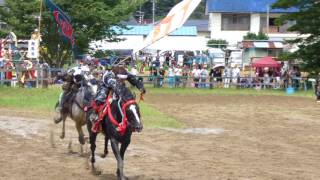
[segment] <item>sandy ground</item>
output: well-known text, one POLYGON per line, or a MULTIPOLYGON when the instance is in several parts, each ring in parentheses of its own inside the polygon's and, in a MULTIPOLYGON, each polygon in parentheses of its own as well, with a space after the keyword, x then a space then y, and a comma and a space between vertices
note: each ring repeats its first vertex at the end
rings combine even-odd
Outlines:
MULTIPOLYGON (((167 129, 146 129, 140 134, 134 134, 133 138, 125 157, 125 174, 130 179, 188 179, 192 180, 203 179, 291 179, 320 179, 320 138, 319 134, 320 126, 320 105, 317 105, 313 99, 289 97, 259 96, 206 96, 148 95, 145 102, 184 123, 187 129, 183 130, 167 129)), ((90 173, 87 157, 80 157, 76 131, 70 119, 67 124, 67 137, 63 140, 58 139, 62 125, 54 125, 52 121, 53 114, 48 115, 39 112, 37 117, 34 112, 24 112, 0 107, 0 154, 0 179, 56 179, 115 179, 116 162, 112 152, 104 159, 98 158, 97 166, 104 172, 99 176, 95 176, 90 173), (53 138, 54 146, 53 148, 49 140, 53 138)), ((98 153, 102 153, 103 138, 98 139, 98 153)), ((88 147, 84 145, 84 152, 88 151, 88 147)))

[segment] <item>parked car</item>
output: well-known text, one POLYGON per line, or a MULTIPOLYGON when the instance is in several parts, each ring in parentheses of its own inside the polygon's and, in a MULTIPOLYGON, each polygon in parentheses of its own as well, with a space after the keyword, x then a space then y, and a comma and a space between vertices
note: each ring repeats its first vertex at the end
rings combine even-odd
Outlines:
POLYGON ((242 59, 243 53, 242 55, 242 50, 234 50, 233 52, 232 50, 229 58, 229 63, 231 66, 235 66, 236 65, 240 67, 244 66, 243 65, 243 61, 242 59))
POLYGON ((216 48, 212 48, 208 49, 208 54, 211 61, 209 63, 217 65, 225 65, 225 53, 222 49, 216 48))

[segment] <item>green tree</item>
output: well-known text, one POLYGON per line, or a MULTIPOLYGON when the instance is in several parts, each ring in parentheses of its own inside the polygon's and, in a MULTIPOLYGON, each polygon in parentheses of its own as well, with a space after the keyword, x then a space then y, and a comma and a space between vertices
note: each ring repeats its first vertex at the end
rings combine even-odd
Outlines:
POLYGON ((228 44, 229 43, 225 40, 219 39, 212 39, 207 42, 207 46, 213 48, 226 48, 228 44))
MULTIPOLYGON (((74 0, 72 1, 56 0, 54 2, 70 17, 74 30, 74 34, 76 41, 76 52, 80 54, 89 52, 89 43, 93 41, 101 40, 106 38, 110 41, 119 41, 114 30, 111 27, 115 26, 124 27, 121 23, 121 21, 128 19, 137 8, 144 0, 74 0)), ((31 33, 38 25, 36 17, 39 14, 40 0, 26 0, 22 1, 12 0, 5 0, 5 7, 0 9, 0 20, 8 24, 9 29, 5 30, 1 30, 1 36, 11 31, 15 32, 19 38, 30 38, 31 33)), ((49 64, 61 67, 70 59, 72 53, 71 44, 64 40, 59 36, 58 28, 55 23, 51 12, 46 8, 44 8, 42 19, 41 33, 42 37, 42 46, 41 55, 49 64)))
POLYGON ((268 40, 269 38, 267 35, 261 32, 260 32, 257 34, 249 32, 246 34, 247 35, 242 38, 245 40, 268 40))
POLYGON ((308 34, 308 37, 301 37, 291 41, 289 42, 298 44, 299 48, 293 55, 293 57, 300 59, 304 62, 301 65, 304 70, 313 73, 320 73, 320 28, 319 30, 320 25, 320 21, 319 17, 320 11, 320 4, 318 0, 278 0, 274 5, 273 3, 273 8, 296 8, 300 10, 294 13, 290 13, 282 16, 279 22, 284 24, 289 21, 295 21, 295 24, 289 28, 289 31, 298 32, 301 34, 308 34))

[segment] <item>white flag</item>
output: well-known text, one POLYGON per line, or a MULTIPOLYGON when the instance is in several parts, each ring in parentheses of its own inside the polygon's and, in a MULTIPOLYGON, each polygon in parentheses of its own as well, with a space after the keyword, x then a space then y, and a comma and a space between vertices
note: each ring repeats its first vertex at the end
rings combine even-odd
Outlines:
POLYGON ((157 24, 147 37, 144 42, 143 47, 142 49, 152 44, 167 35, 174 31, 178 28, 182 26, 196 8, 199 4, 200 4, 201 0, 184 0, 172 8, 166 17, 158 24, 157 24))
POLYGON ((28 43, 28 50, 27 57, 30 58, 38 58, 39 56, 39 41, 37 40, 29 40, 28 43))

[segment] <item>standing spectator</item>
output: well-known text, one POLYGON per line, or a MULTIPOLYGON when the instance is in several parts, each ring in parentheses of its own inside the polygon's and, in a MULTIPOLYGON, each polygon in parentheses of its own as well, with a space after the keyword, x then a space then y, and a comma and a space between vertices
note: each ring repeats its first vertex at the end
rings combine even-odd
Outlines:
POLYGON ((194 67, 193 71, 191 72, 193 79, 194 83, 194 87, 197 88, 199 87, 199 83, 201 71, 199 68, 200 67, 196 64, 194 67))
POLYGON ((4 73, 1 71, 4 70, 4 62, 3 58, 0 58, 0 85, 4 84, 3 83, 2 80, 6 79, 4 77, 4 73))
POLYGON ((139 72, 139 73, 144 74, 144 69, 146 65, 146 63, 147 62, 143 61, 140 67, 139 72))
POLYGON ((237 85, 238 88, 238 83, 240 83, 240 69, 236 64, 235 66, 232 70, 232 75, 233 79, 232 82, 237 85))
POLYGON ((138 74, 137 66, 135 65, 133 65, 130 72, 132 75, 137 76, 138 74))
POLYGON ((183 87, 185 88, 187 85, 188 79, 189 73, 190 75, 190 70, 188 66, 188 65, 185 64, 183 67, 182 72, 182 79, 183 87))
POLYGON ((13 61, 11 61, 7 59, 7 60, 4 61, 4 71, 5 69, 4 77, 6 81, 5 84, 8 86, 12 85, 11 84, 12 79, 13 81, 13 74, 14 64, 11 62, 13 61))
POLYGON ((201 83, 200 84, 202 88, 205 88, 206 86, 206 81, 208 77, 209 73, 207 69, 207 66, 205 65, 204 64, 201 70, 200 76, 201 80, 201 83))
POLYGON ((174 70, 175 78, 175 87, 179 87, 181 82, 182 69, 181 69, 179 65, 178 64, 174 70))
POLYGON ((157 68, 153 68, 152 74, 153 72, 152 77, 153 77, 152 80, 153 78, 154 87, 159 87, 159 84, 158 79, 159 81, 158 76, 159 74, 157 73, 159 73, 157 68))
POLYGON ((300 73, 299 68, 298 66, 294 66, 293 69, 291 76, 292 78, 292 82, 293 86, 296 90, 299 89, 300 84, 299 84, 301 76, 301 71, 300 73))
POLYGON ((264 89, 268 88, 270 84, 270 80, 269 69, 267 66, 265 69, 264 67, 263 79, 264 89))
POLYGON ((210 80, 210 88, 211 90, 214 86, 214 83, 217 82, 221 82, 222 80, 221 75, 222 77, 221 71, 217 66, 216 69, 214 65, 213 65, 209 73, 209 78, 210 76, 209 82, 210 80))
POLYGON ((173 67, 171 66, 173 65, 171 65, 168 71, 168 83, 170 88, 172 88, 174 84, 174 76, 175 76, 173 67))
POLYGON ((230 81, 232 74, 232 70, 230 66, 229 65, 225 67, 224 74, 224 88, 229 88, 230 86, 230 81))
POLYGON ((42 88, 48 88, 49 82, 50 71, 49 68, 50 68, 48 64, 49 63, 45 63, 41 65, 41 69, 42 69, 41 73, 42 83, 42 88))
POLYGON ((317 79, 316 78, 315 90, 316 100, 319 104, 320 102, 320 74, 319 72, 317 79))
POLYGON ((215 77, 214 79, 214 74, 215 68, 214 70, 214 65, 213 65, 209 73, 209 88, 212 89, 213 89, 214 85, 215 77))
POLYGON ((162 87, 163 86, 163 82, 165 75, 165 71, 163 67, 160 67, 159 74, 159 86, 162 87))

